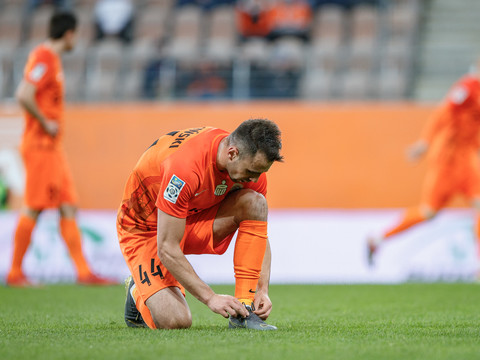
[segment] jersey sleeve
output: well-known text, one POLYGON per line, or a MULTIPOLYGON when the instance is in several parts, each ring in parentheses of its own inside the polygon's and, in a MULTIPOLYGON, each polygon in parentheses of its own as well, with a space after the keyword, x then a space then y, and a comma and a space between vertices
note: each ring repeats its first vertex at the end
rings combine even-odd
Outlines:
POLYGON ((174 164, 167 163, 164 168, 163 175, 155 205, 162 211, 177 218, 186 218, 188 213, 188 207, 190 199, 192 198, 199 185, 199 178, 197 174, 183 166, 174 166, 174 164))
POLYGON ((42 88, 52 80, 55 76, 55 72, 52 58, 45 53, 38 53, 33 55, 31 61, 25 69, 24 77, 26 81, 34 85, 38 88, 42 88))

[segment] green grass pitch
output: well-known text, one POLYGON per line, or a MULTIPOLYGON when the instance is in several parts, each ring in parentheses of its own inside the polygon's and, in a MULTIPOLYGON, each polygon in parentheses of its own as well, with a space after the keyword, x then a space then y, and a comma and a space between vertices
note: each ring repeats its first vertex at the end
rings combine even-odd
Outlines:
MULTIPOLYGON (((193 327, 186 330, 154 331, 147 329, 130 329, 125 326, 123 320, 124 289, 120 286, 106 287, 83 287, 72 285, 61 285, 32 289, 19 289, 0 287, 0 359, 249 359, 402 359, 480 359, 480 284, 404 284, 400 285, 271 285, 270 294, 275 307, 268 321, 280 328, 275 332, 232 331, 227 329, 227 321, 220 316, 214 314, 191 296, 187 296, 193 315, 193 327)), ((233 286, 215 286, 214 291, 221 293, 233 293, 233 286)))

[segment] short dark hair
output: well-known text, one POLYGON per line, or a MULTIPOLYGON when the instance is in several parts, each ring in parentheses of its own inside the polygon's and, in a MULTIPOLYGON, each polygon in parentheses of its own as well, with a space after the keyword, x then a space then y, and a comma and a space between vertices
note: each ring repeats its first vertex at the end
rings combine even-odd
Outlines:
POLYGON ((266 119, 250 119, 239 125, 229 136, 230 144, 233 144, 239 148, 240 156, 244 153, 253 156, 260 151, 265 155, 268 161, 283 161, 283 156, 281 156, 279 152, 282 147, 281 140, 281 133, 277 125, 273 122, 266 119))
POLYGON ((67 31, 71 30, 75 31, 77 24, 77 19, 75 15, 71 12, 65 11, 58 11, 53 14, 50 20, 49 29, 49 38, 54 39, 61 39, 67 31))

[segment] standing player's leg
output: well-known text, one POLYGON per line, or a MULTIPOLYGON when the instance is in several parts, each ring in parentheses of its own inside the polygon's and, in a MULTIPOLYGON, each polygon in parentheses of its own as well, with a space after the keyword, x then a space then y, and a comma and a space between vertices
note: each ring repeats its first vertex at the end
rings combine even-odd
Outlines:
POLYGON ((55 161, 56 181, 58 196, 58 206, 60 214, 60 232, 75 266, 77 274, 77 282, 81 284, 104 285, 109 285, 114 283, 112 281, 98 277, 91 270, 85 258, 82 247, 82 237, 76 219, 77 207, 73 204, 77 204, 77 195, 75 189, 72 175, 67 162, 65 154, 61 151, 56 151, 51 153, 55 161))
POLYGON ((41 209, 47 208, 49 199, 54 195, 49 182, 50 174, 49 167, 52 161, 46 157, 48 153, 44 151, 22 151, 22 155, 25 171, 25 192, 24 197, 25 209, 21 212, 14 237, 14 248, 11 268, 7 276, 7 284, 13 286, 28 286, 29 284, 22 270, 22 265, 23 259, 31 241, 31 236, 41 209))
POLYGON ((392 228, 387 231, 383 234, 379 236, 372 236, 367 239, 368 253, 368 261, 371 266, 373 263, 373 258, 381 244, 390 239, 395 235, 400 233, 420 223, 433 218, 437 213, 434 209, 427 205, 421 205, 419 206, 413 207, 406 210, 404 214, 399 223, 392 228))
POLYGON ((42 210, 35 210, 26 208, 20 215, 14 237, 14 247, 11 267, 6 280, 7 285, 12 286, 26 286, 30 285, 23 272, 22 267, 23 259, 31 241, 31 236, 38 217, 42 210))
POLYGON ((70 204, 62 204, 59 209, 60 213, 60 232, 63 239, 64 240, 77 272, 77 283, 85 285, 111 285, 117 283, 110 280, 102 278, 94 274, 88 264, 83 252, 82 245, 82 240, 81 233, 76 220, 76 212, 77 210, 75 206, 70 204))
POLYGON ((79 281, 88 278, 91 273, 90 269, 83 254, 81 239, 81 234, 76 221, 76 207, 69 204, 62 204, 59 209, 60 213, 60 232, 75 266, 77 273, 77 277, 79 281))
POLYGON ((388 230, 380 236, 367 238, 368 260, 369 264, 373 265, 373 258, 380 245, 384 242, 389 240, 396 235, 420 223, 434 218, 439 210, 444 207, 456 190, 456 184, 446 179, 450 179, 446 174, 446 169, 437 169, 428 171, 423 186, 421 201, 420 205, 415 207, 409 208, 404 214, 399 223, 392 228, 388 230))

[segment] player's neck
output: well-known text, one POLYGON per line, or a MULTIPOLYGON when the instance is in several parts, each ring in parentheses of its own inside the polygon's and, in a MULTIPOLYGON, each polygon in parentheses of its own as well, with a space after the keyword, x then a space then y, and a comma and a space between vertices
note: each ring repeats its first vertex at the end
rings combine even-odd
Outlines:
POLYGON ((57 40, 47 39, 44 44, 47 47, 53 52, 58 55, 61 55, 64 51, 64 45, 63 41, 59 40, 57 40))
POLYGON ((217 151, 216 161, 216 165, 218 170, 222 171, 226 169, 226 152, 225 150, 227 146, 227 141, 228 143, 227 136, 220 141, 217 151))

